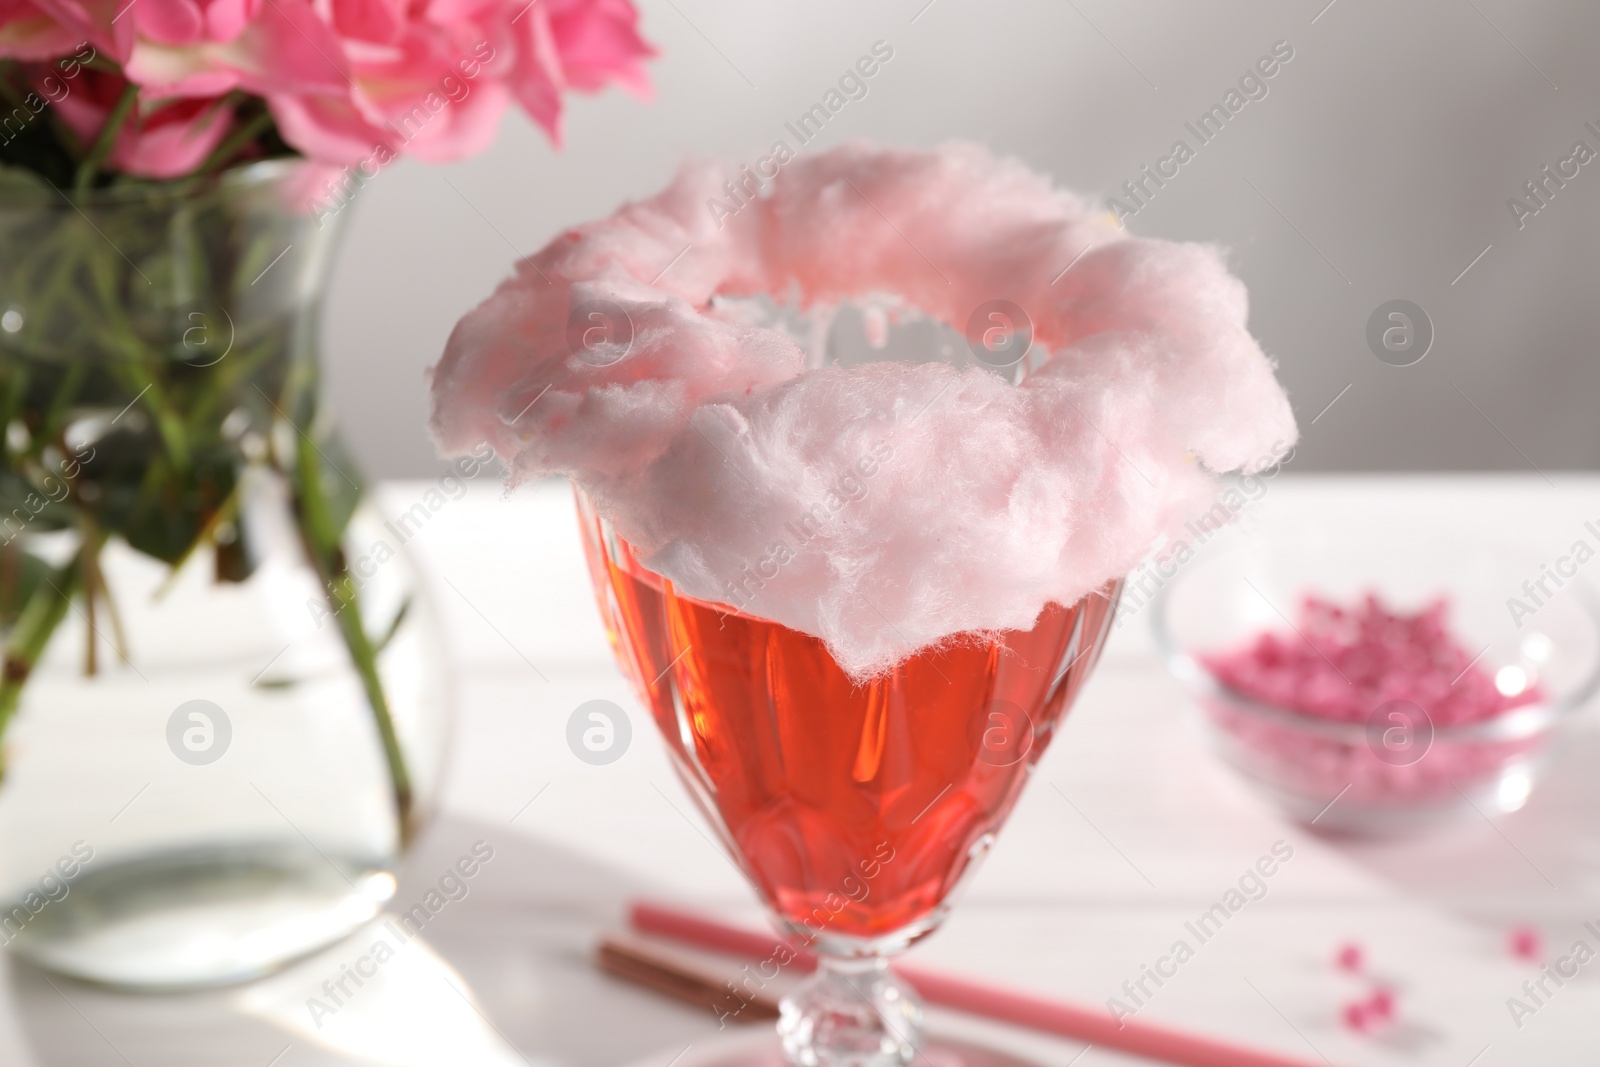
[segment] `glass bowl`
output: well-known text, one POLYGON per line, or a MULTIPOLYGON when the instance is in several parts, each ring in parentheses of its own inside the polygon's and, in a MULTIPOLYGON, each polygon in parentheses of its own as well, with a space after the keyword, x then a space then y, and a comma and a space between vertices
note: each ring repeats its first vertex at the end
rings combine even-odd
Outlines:
POLYGON ((1293 818, 1327 832, 1372 835, 1414 832, 1476 809, 1485 816, 1519 809, 1550 762, 1563 731, 1600 685, 1600 602, 1572 557, 1558 557, 1553 571, 1549 554, 1419 527, 1375 529, 1373 523, 1327 518, 1249 536, 1237 530, 1185 564, 1169 564, 1152 613, 1156 642, 1164 661, 1197 704, 1212 748, 1248 782, 1293 818), (1380 704, 1362 721, 1335 720, 1261 702, 1221 682, 1203 657, 1238 650, 1267 629, 1290 636, 1302 599, 1310 593, 1344 604, 1357 604, 1369 593, 1376 593, 1391 611, 1413 612, 1442 597, 1448 601, 1447 629, 1506 694, 1540 687, 1541 698, 1487 718, 1461 725, 1435 725, 1424 707, 1380 704))

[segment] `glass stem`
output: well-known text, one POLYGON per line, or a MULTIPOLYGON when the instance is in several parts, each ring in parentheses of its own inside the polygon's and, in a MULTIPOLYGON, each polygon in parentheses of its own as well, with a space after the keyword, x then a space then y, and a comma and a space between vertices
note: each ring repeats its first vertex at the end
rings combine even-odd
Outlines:
POLYGON ((815 974, 781 1002, 778 1029, 788 1061, 797 1067, 906 1067, 917 1054, 922 1041, 922 1006, 915 992, 889 970, 886 957, 848 958, 822 954, 815 974))

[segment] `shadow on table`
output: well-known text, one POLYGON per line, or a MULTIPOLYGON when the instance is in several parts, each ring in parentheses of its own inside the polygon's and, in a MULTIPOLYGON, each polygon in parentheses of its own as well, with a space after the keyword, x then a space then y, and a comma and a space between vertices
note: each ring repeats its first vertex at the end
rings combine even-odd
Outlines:
POLYGON ((592 860, 476 822, 447 817, 431 828, 409 859, 396 896, 382 917, 338 944, 255 983, 206 992, 164 995, 123 994, 63 979, 15 959, 9 965, 17 1014, 38 1062, 53 1067, 84 1067, 115 1063, 177 1067, 214 1067, 221 1063, 258 1067, 309 1067, 356 1063, 386 1067, 613 1066, 684 1044, 715 1029, 714 1019, 605 977, 591 965, 591 953, 600 928, 619 921, 626 900, 647 888, 592 860), (455 864, 475 847, 494 851, 471 878, 459 878, 455 864))
POLYGON ((1487 927, 1497 949, 1502 949, 1509 927, 1529 923, 1543 926, 1553 941, 1551 948, 1568 946, 1567 929, 1576 937, 1584 920, 1600 923, 1600 834, 1594 817, 1600 806, 1600 729, 1576 729, 1545 780, 1536 785, 1527 805, 1519 812, 1493 817, 1468 811, 1460 820, 1426 835, 1385 841, 1336 839, 1347 856, 1384 879, 1450 913, 1487 927))

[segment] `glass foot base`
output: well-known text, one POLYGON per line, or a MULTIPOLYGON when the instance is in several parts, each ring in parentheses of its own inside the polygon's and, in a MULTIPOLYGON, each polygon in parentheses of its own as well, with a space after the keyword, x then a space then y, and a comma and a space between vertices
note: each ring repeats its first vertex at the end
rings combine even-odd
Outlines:
POLYGON ((781 1001, 778 1033, 789 1063, 797 1067, 908 1067, 923 1044, 921 1003, 913 990, 889 971, 883 958, 844 961, 824 958, 817 972, 781 1001))
MULTIPOLYGON (((778 1035, 766 1028, 752 1026, 741 1030, 730 1030, 707 1040, 696 1040, 687 1051, 677 1048, 663 1049, 637 1062, 631 1067, 661 1067, 671 1061, 673 1067, 790 1067, 778 1035)), ((918 1049, 917 1060, 919 1067, 1041 1067, 1038 1063, 1000 1050, 956 1040, 931 1037, 918 1049)))
POLYGON ((250 980, 339 939, 371 919, 394 891, 394 877, 367 864, 347 863, 336 869, 332 860, 310 850, 264 845, 221 847, 149 856, 84 872, 58 900, 38 900, 36 912, 19 903, 0 914, 0 941, 38 966, 82 980, 127 989, 172 991, 250 980))

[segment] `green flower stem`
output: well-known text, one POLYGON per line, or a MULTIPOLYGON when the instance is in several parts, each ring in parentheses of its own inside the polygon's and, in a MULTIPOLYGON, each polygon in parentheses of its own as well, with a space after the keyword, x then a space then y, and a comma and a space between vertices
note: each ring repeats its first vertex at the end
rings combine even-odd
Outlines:
MULTIPOLYGON (((83 553, 90 546, 84 545, 47 580, 38 584, 28 598, 6 644, 0 670, 0 737, 19 705, 23 688, 53 634, 70 609, 71 599, 78 590, 84 572, 83 553)), ((5 772, 0 762, 0 776, 5 772)))
POLYGON ((72 365, 65 373, 43 421, 36 434, 38 440, 58 443, 70 412, 70 408, 88 375, 88 367, 81 363, 72 365))
POLYGON ((94 565, 97 584, 97 593, 104 607, 111 626, 112 636, 116 646, 115 650, 120 662, 126 665, 131 665, 130 643, 127 638, 127 633, 110 586, 105 579, 104 571, 100 564, 100 555, 97 551, 94 558, 94 565))
POLYGON ((184 568, 200 547, 207 545, 215 545, 217 531, 224 523, 233 522, 238 516, 240 500, 240 482, 235 482, 222 502, 207 520, 194 540, 171 565, 169 575, 153 595, 152 599, 158 602, 164 599, 175 586, 184 568))
POLYGON ((92 513, 80 507, 78 514, 85 548, 82 553, 83 589, 90 631, 87 638, 91 652, 89 658, 91 667, 86 673, 93 676, 94 649, 100 636, 95 623, 97 603, 103 604, 111 627, 114 650, 119 661, 125 664, 130 663, 129 646, 119 613, 101 565, 101 553, 106 540, 105 535, 99 531, 92 513))
POLYGON ((378 729, 391 780, 401 849, 408 847, 415 831, 414 795, 409 773, 377 667, 377 656, 362 619, 357 588, 343 562, 339 546, 339 531, 335 528, 322 487, 321 455, 307 433, 299 432, 296 438, 294 476, 291 480, 295 501, 295 512, 304 547, 320 579, 352 661, 360 677, 378 729))
MULTIPOLYGON (((28 78, 18 63, 13 60, 0 61, 0 96, 12 111, 25 106, 25 99, 33 90, 28 78)), ((60 117, 58 108, 46 107, 42 116, 54 135, 61 149, 73 160, 79 159, 82 152, 81 141, 73 130, 60 117)))
POLYGON ((100 165, 112 151, 126 121, 137 102, 139 87, 131 81, 125 88, 108 115, 98 135, 79 164, 75 173, 73 185, 75 190, 85 190, 92 186, 100 165))
POLYGON ((249 383, 259 379, 262 372, 278 354, 272 340, 265 340, 253 345, 242 345, 214 367, 212 376, 193 393, 187 405, 187 410, 192 421, 220 423, 225 415, 223 406, 237 403, 237 398, 249 383))
POLYGON ((81 585, 84 596, 85 607, 84 676, 91 678, 98 674, 98 627, 96 623, 96 607, 94 570, 92 554, 87 552, 80 553, 82 577, 81 585))
POLYGON ((272 127, 274 121, 271 113, 264 111, 234 130, 218 145, 195 172, 196 177, 207 176, 231 164, 239 153, 272 127))
MULTIPOLYGON (((95 280, 100 300, 96 307, 104 321, 104 338, 110 348, 123 350, 127 358, 108 367, 108 371, 121 379, 142 406, 151 414, 175 467, 181 471, 189 469, 192 453, 185 421, 166 396, 166 384, 155 372, 166 361, 162 353, 152 351, 140 339, 140 333, 128 319, 124 296, 118 291, 116 267, 104 254, 90 254, 87 258, 89 268, 95 280)), ((104 237, 94 231, 91 223, 89 236, 104 241, 104 237)))
POLYGON ((7 60, 0 64, 0 99, 13 109, 23 107, 26 94, 24 90, 19 90, 12 80, 12 74, 20 74, 20 69, 15 62, 7 60))
POLYGON ((124 74, 122 67, 115 61, 97 52, 93 58, 81 64, 89 69, 120 76, 124 74))
MULTIPOLYGON (((17 62, 13 60, 0 61, 0 95, 12 110, 24 106, 25 98, 33 90, 28 79, 17 62)), ((81 140, 76 133, 61 117, 56 107, 46 107, 41 116, 51 132, 57 145, 70 161, 75 162, 81 158, 83 150, 81 140)), ((110 70, 120 73, 113 65, 110 70)))
POLYGON ((136 400, 152 416, 174 468, 185 472, 191 465, 192 457, 189 431, 182 415, 174 408, 167 395, 166 383, 155 373, 160 367, 160 357, 150 353, 135 340, 126 340, 136 336, 116 300, 107 298, 107 306, 113 310, 112 328, 121 332, 112 335, 127 352, 128 359, 109 368, 110 372, 124 381, 136 400))

